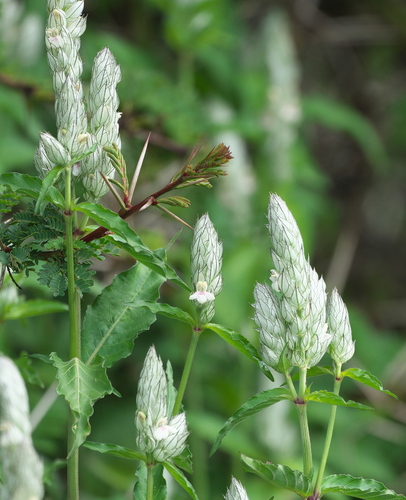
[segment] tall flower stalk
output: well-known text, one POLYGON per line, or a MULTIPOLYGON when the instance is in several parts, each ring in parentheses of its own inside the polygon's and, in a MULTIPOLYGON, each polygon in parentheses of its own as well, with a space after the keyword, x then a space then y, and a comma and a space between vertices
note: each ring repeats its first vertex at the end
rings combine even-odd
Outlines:
MULTIPOLYGON (((77 223, 74 202, 76 195, 76 183, 81 180, 86 200, 96 201, 109 190, 102 176, 110 177, 113 173, 114 169, 109 158, 103 149, 105 145, 120 147, 120 140, 117 123, 121 113, 117 113, 118 101, 116 86, 121 77, 120 70, 108 48, 99 52, 94 62, 89 94, 86 109, 81 76, 83 67, 79 52, 80 38, 86 27, 86 20, 82 15, 84 4, 83 0, 47 0, 48 15, 45 38, 47 53, 55 94, 55 108, 57 131, 57 139, 48 133, 42 133, 34 161, 40 176, 51 178, 64 186, 65 204, 64 208, 66 253, 66 265, 70 326, 70 358, 81 361, 81 342, 80 303, 81 293, 76 283, 74 255, 74 230, 77 223)), ((79 451, 75 444, 75 432, 73 425, 75 418, 71 413, 68 440, 68 497, 73 500, 79 499, 79 451)))
MULTIPOLYGON (((303 473, 309 477, 313 464, 311 444, 307 415, 307 373, 328 351, 333 360, 335 380, 333 393, 338 396, 341 380, 341 365, 353 356, 354 350, 346 307, 335 289, 327 300, 324 281, 311 266, 305 256, 303 242, 298 226, 284 201, 275 194, 271 194, 268 207, 268 226, 271 242, 271 254, 274 266, 270 277, 271 285, 257 284, 254 291, 254 318, 259 330, 260 350, 263 359, 267 365, 284 375, 292 397, 298 412, 303 452, 303 473), (296 366, 300 374, 297 389, 291 379, 291 372, 296 366)), ((315 487, 315 492, 319 491, 326 464, 333 431, 337 406, 332 407, 323 456, 315 487)))
POLYGON ((201 332, 204 330, 204 325, 213 318, 215 311, 214 301, 216 296, 220 293, 222 286, 221 266, 222 264, 222 243, 219 241, 217 233, 207 213, 199 218, 195 226, 191 249, 191 269, 192 285, 195 292, 190 295, 190 299, 195 303, 197 320, 192 332, 192 337, 185 363, 174 407, 174 414, 179 412, 193 362, 194 357, 201 332))
POLYGON ((147 475, 147 491, 146 500, 153 500, 153 482, 155 465, 180 455, 185 448, 188 433, 185 412, 171 417, 172 409, 168 403, 168 383, 161 359, 157 355, 153 345, 149 350, 145 359, 139 382, 136 402, 137 408, 135 421, 138 433, 136 442, 139 450, 146 455, 147 475))

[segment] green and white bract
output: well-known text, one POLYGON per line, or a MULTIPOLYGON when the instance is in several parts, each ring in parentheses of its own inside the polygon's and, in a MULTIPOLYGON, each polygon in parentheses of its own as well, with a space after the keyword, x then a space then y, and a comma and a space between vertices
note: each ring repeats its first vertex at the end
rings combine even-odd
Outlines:
POLYGON ((196 301, 197 312, 200 325, 210 321, 214 315, 215 310, 214 303, 215 296, 219 294, 222 288, 222 278, 221 274, 222 256, 222 243, 219 242, 217 233, 208 215, 204 214, 196 223, 191 247, 191 268, 192 284, 195 292, 190 295, 190 299, 196 301))
POLYGON ((273 368, 283 372, 286 368, 286 363, 282 363, 283 356, 290 366, 309 368, 318 363, 327 350, 332 338, 326 322, 326 302, 327 298, 324 280, 318 276, 305 257, 303 242, 298 226, 284 201, 275 194, 271 194, 268 207, 268 225, 271 241, 271 254, 275 268, 270 273, 271 286, 257 284, 254 293, 255 320, 260 333, 261 351, 264 361, 273 368))
POLYGON ((245 490, 241 483, 233 477, 232 478, 231 484, 225 495, 225 500, 249 500, 249 499, 245 490))
POLYGON ((162 462, 181 454, 186 445, 186 440, 189 433, 187 427, 185 412, 172 417, 170 416, 167 404, 168 390, 168 384, 161 360, 157 355, 155 349, 152 345, 147 354, 140 377, 136 402, 137 408, 135 423, 138 433, 136 441, 140 451, 146 454, 155 462, 162 462))

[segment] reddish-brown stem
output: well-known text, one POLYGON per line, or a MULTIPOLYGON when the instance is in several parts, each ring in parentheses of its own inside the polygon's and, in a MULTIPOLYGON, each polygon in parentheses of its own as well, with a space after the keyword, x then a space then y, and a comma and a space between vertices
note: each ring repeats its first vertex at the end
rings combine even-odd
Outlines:
MULTIPOLYGON (((185 181, 184 177, 182 176, 170 183, 169 183, 163 188, 159 190, 153 194, 147 197, 140 202, 136 204, 125 210, 121 209, 118 214, 122 219, 126 219, 132 215, 138 212, 149 202, 150 205, 155 205, 158 197, 172 190, 185 181)), ((102 226, 101 226, 96 229, 90 233, 81 238, 81 240, 87 243, 100 238, 104 236, 108 233, 108 229, 102 226)))

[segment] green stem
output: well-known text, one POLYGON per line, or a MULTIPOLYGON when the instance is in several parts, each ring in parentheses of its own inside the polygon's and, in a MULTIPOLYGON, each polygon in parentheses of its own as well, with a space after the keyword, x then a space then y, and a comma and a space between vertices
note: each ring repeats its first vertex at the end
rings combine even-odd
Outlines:
POLYGON ((290 373, 286 372, 285 373, 285 378, 288 386, 295 401, 298 398, 296 390, 291 377, 290 373))
POLYGON ((307 404, 305 400, 306 380, 307 370, 305 369, 300 369, 299 390, 299 397, 295 401, 298 412, 303 452, 303 473, 307 476, 309 475, 312 469, 312 453, 310 437, 307 414, 307 404))
MULTIPOLYGON (((325 442, 319 470, 317 477, 314 491, 313 498, 319 498, 320 489, 324 474, 327 462, 334 429, 337 406, 332 406, 331 408, 329 421, 327 429, 325 442)), ((342 381, 340 376, 341 370, 341 365, 336 367, 336 370, 333 393, 339 395, 340 388, 342 381)))
POLYGON ((192 337, 184 367, 178 391, 173 410, 172 414, 175 415, 179 413, 187 384, 196 350, 202 329, 193 329, 192 337))
POLYGON ((153 500, 153 496, 154 476, 154 469, 155 465, 153 462, 152 464, 148 463, 147 466, 147 491, 146 500, 153 500))
MULTIPOLYGON (((65 228, 68 289, 69 321, 69 331, 70 359, 81 357, 80 318, 80 300, 78 292, 75 285, 74 260, 73 221, 72 201, 71 180, 71 167, 67 167, 65 171, 65 228)), ((70 453, 75 440, 75 434, 72 427, 76 418, 71 411, 69 419, 68 440, 68 461, 67 465, 68 471, 68 500, 79 500, 79 451, 77 448, 74 452, 70 453)))

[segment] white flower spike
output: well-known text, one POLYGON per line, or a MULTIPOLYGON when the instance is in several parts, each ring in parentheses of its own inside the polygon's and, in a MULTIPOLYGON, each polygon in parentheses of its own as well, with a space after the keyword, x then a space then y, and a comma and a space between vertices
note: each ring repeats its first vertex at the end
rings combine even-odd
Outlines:
POLYGON ((217 233, 208 215, 204 214, 196 223, 191 247, 191 271, 193 287, 196 291, 190 296, 190 300, 196 300, 197 313, 200 325, 210 321, 214 315, 215 310, 214 305, 215 296, 220 293, 222 286, 221 268, 222 262, 222 243, 219 242, 217 233))
POLYGON ((324 281, 310 265, 304 254, 303 241, 298 227, 285 202, 276 195, 271 193, 268 208, 268 226, 271 242, 271 254, 275 269, 271 271, 271 286, 257 285, 254 293, 255 299, 255 319, 260 331, 261 352, 265 362, 275 369, 285 369, 286 364, 280 364, 282 353, 292 367, 309 368, 318 363, 327 350, 332 339, 332 334, 327 332, 326 313, 326 294, 324 281))
POLYGON ((172 417, 168 414, 169 410, 167 405, 168 385, 161 359, 159 359, 153 346, 148 351, 140 377, 137 398, 136 426, 138 431, 137 440, 137 445, 141 452, 146 453, 150 459, 157 463, 180 455, 185 447, 188 434, 185 412, 172 417))

